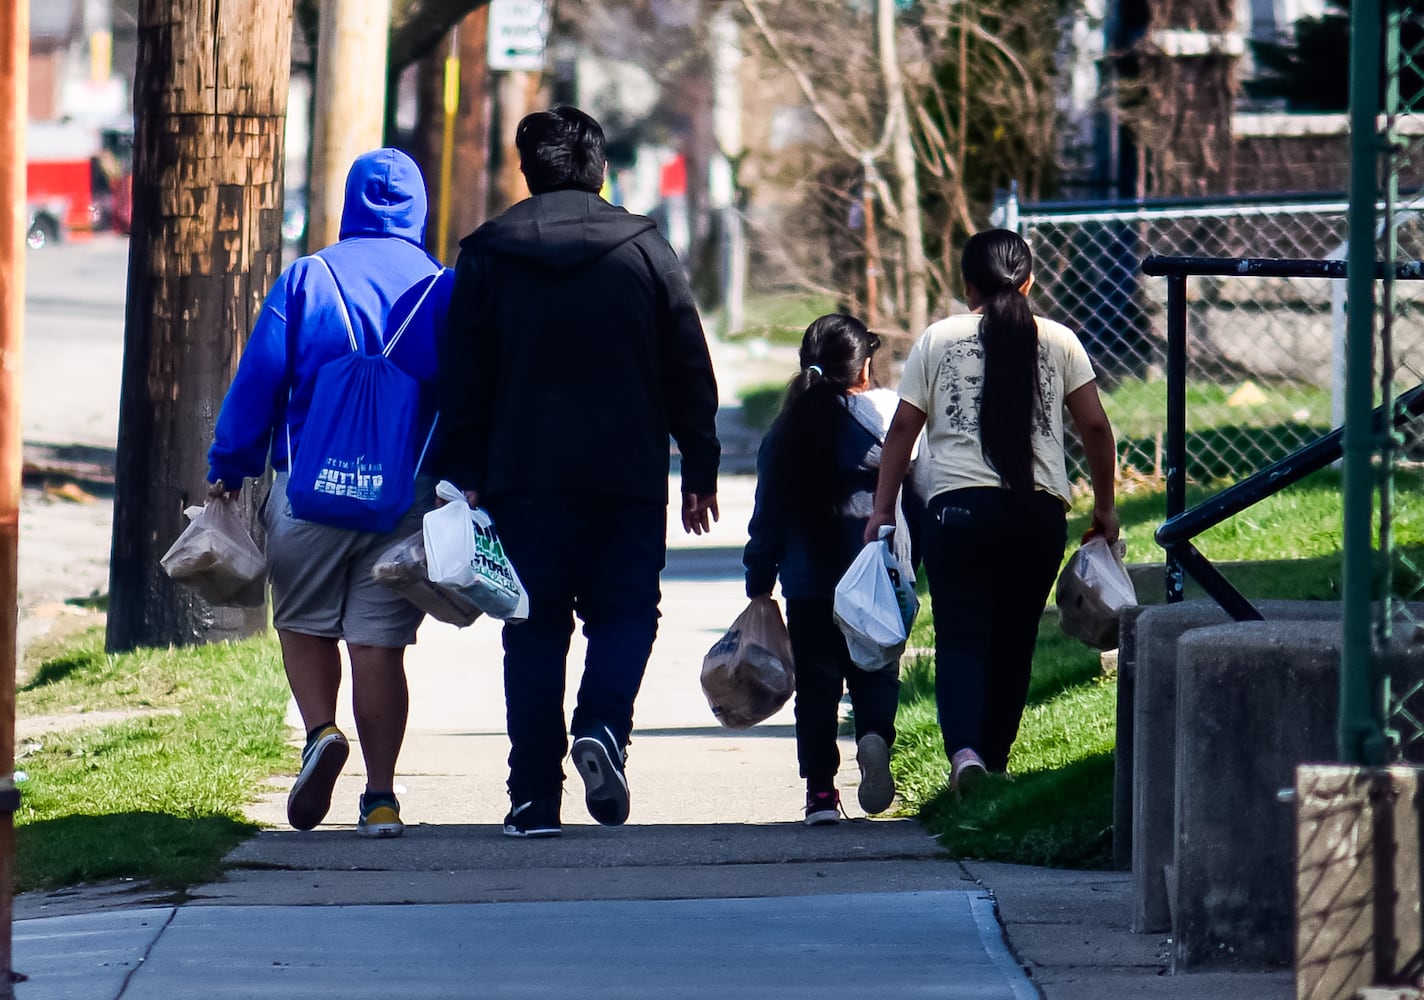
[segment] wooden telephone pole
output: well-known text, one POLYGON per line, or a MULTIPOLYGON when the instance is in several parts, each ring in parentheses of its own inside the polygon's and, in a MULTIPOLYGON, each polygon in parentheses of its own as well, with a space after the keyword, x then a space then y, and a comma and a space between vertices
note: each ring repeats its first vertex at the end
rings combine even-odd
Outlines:
POLYGON ((29 33, 28 3, 0 4, 0 999, 13 998, 12 955, 13 884, 15 871, 14 813, 19 803, 14 783, 18 530, 22 438, 21 433, 20 377, 23 336, 26 210, 25 205, 25 123, 27 119, 27 76, 29 33))
POLYGON ((387 67, 390 0, 322 0, 318 36, 308 235, 308 249, 315 250, 338 241, 347 172, 358 155, 383 145, 387 91, 387 67))
POLYGON ((220 404, 265 295, 280 271, 284 137, 293 0, 140 0, 138 20, 138 55, 134 93, 135 157, 124 360, 118 443, 107 643, 109 650, 201 642, 265 629, 265 610, 213 609, 166 577, 157 560, 184 527, 183 508, 203 502, 207 451, 220 404))

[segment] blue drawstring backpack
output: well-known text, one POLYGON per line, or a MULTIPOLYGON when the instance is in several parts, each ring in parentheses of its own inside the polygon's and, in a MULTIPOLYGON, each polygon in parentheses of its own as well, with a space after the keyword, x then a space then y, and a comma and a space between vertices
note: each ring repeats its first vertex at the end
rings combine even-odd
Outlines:
MULTIPOLYGON (((414 501, 414 480, 436 428, 433 424, 417 459, 415 450, 420 391, 418 382, 392 362, 389 356, 439 278, 439 271, 430 280, 420 298, 379 354, 367 354, 358 342, 339 284, 336 291, 352 352, 322 366, 317 372, 308 418, 302 434, 301 451, 292 453, 289 424, 287 430, 289 469, 287 499, 294 518, 362 532, 387 533, 393 530, 414 501)), ((336 285, 336 277, 325 260, 315 254, 309 258, 321 264, 336 285)))

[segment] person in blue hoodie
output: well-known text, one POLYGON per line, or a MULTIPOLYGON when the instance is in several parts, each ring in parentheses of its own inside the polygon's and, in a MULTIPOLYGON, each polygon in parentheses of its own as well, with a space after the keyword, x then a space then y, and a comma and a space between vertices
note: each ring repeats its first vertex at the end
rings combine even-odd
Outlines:
POLYGON ((423 613, 370 577, 375 559, 395 541, 420 530, 422 514, 434 505, 434 477, 418 475, 412 505, 391 533, 365 532, 295 519, 286 498, 288 462, 299 451, 311 411, 317 373, 327 364, 351 353, 352 336, 383 346, 408 315, 411 319, 389 357, 421 386, 414 440, 427 443, 435 426, 436 339, 448 304, 451 274, 423 249, 427 212, 426 192, 418 167, 405 153, 387 147, 360 155, 349 170, 339 241, 288 266, 269 293, 222 405, 209 455, 211 495, 237 492, 245 479, 263 476, 269 461, 277 475, 262 510, 273 608, 287 678, 307 731, 301 770, 288 796, 287 815, 292 827, 309 831, 324 819, 350 746, 335 722, 342 670, 338 642, 345 641, 351 666, 354 716, 368 776, 360 801, 358 831, 362 836, 393 837, 403 832, 393 778, 405 731, 408 703, 403 651, 415 638, 423 613))

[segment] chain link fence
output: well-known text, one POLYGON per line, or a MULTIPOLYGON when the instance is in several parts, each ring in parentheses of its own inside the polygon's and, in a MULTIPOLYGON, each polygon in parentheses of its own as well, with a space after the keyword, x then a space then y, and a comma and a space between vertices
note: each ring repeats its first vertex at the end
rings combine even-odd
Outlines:
MULTIPOLYGON (((1166 279, 1142 275, 1139 262, 1150 254, 1213 257, 1345 259, 1348 202, 1322 199, 1238 199, 1204 203, 1019 207, 1016 222, 1035 253, 1035 308, 1077 329, 1100 372, 1104 403, 1117 431, 1124 478, 1159 483, 1165 478, 1163 443, 1166 426, 1166 279)), ((1194 277, 1188 279, 1187 481, 1217 487, 1241 480, 1344 422, 1346 283, 1322 278, 1194 277)), ((1387 582, 1390 628, 1424 629, 1424 418, 1405 424, 1380 466, 1380 579, 1387 582)), ((1404 281, 1382 287, 1382 315, 1377 396, 1401 392, 1424 382, 1424 281, 1404 281)), ((1408 178, 1415 191, 1382 200, 1381 256, 1396 261, 1424 261, 1424 197, 1417 179, 1424 168, 1423 119, 1396 125, 1396 157, 1388 176, 1408 178)), ((1398 754, 1424 749, 1424 686, 1392 692, 1390 711, 1398 754)), ((1421 49, 1404 49, 1403 58, 1424 60, 1421 49)))
MULTIPOLYGON (((1224 257, 1344 259, 1347 204, 1342 200, 1240 200, 1210 203, 1050 208, 1025 206, 1017 214, 1020 230, 1035 252, 1035 308, 1076 328, 1101 372, 1105 405, 1118 433, 1125 474, 1161 479, 1166 408, 1165 357, 1165 279, 1142 276, 1139 262, 1149 254, 1224 257)), ((1343 421, 1345 289, 1342 282, 1313 279, 1191 277, 1188 284, 1188 480, 1209 485, 1234 482, 1295 450, 1343 421)), ((1424 377, 1424 290, 1401 289, 1396 352, 1416 363, 1400 369, 1400 385, 1411 386, 1424 377)), ((1424 258, 1424 198, 1400 230, 1402 253, 1424 258)))
MULTIPOLYGON (((1424 259, 1413 240, 1418 224, 1420 197, 1409 193, 1424 167, 1424 7, 1405 3, 1391 11, 1399 16, 1387 19, 1385 114, 1384 127, 1382 256, 1390 263, 1424 259)), ((1376 660, 1377 664, 1392 633, 1405 629, 1416 641, 1424 641, 1424 550, 1424 418, 1412 422, 1398 435, 1386 435, 1380 440, 1379 548, 1387 585, 1376 629, 1376 660)), ((1424 349, 1416 338, 1421 282, 1387 280, 1382 287, 1377 358, 1380 396, 1391 403, 1390 387, 1415 383, 1424 378, 1424 349)), ((1415 757, 1424 746, 1424 681, 1390 692, 1386 722, 1397 755, 1415 757)))

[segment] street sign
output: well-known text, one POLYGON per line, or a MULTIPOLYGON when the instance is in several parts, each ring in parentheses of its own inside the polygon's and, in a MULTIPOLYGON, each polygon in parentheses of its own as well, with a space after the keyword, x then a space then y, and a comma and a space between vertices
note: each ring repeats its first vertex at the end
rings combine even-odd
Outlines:
POLYGON ((488 66, 493 71, 538 71, 544 68, 545 47, 549 26, 549 11, 545 0, 492 0, 489 4, 488 37, 488 66))

